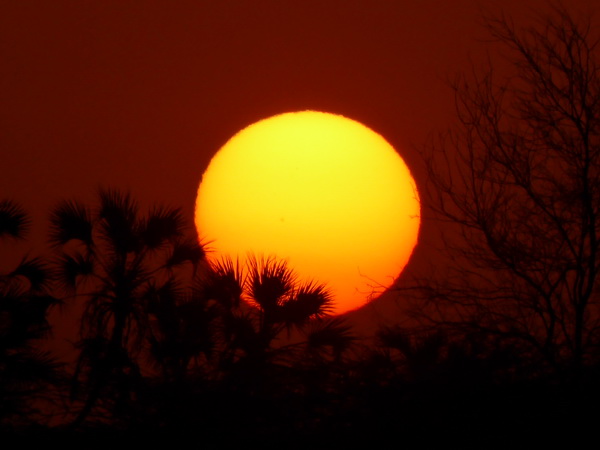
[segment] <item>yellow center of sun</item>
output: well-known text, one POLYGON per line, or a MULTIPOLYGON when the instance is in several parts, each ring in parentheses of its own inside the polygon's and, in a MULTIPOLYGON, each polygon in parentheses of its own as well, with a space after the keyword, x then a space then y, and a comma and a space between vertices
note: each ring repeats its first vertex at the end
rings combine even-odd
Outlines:
POLYGON ((249 254, 285 259, 302 280, 313 280, 327 284, 334 296, 334 313, 338 314, 360 307, 375 294, 390 286, 406 266, 417 240, 420 221, 420 205, 414 180, 401 157, 381 136, 360 123, 338 115, 311 111, 280 114, 246 127, 228 141, 213 158, 202 178, 196 204, 196 225, 200 236, 213 250, 208 258, 230 257, 245 262, 249 254))

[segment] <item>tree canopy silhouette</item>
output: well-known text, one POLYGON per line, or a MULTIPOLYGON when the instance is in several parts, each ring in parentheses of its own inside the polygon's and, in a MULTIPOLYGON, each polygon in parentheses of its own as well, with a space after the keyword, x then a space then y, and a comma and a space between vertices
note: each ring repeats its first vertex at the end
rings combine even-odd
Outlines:
MULTIPOLYGON (((51 275, 47 264, 39 257, 25 257, 12 269, 4 273, 0 273, 0 423, 21 424, 30 423, 38 411, 35 401, 48 392, 48 388, 59 379, 59 365, 49 352, 38 348, 39 341, 49 333, 50 329, 47 317, 50 307, 60 302, 51 294, 51 275)), ((23 239, 28 230, 29 218, 23 209, 17 204, 8 200, 0 201, 0 242, 4 239, 23 239)))
POLYGON ((328 315, 331 307, 332 297, 326 286, 312 281, 304 282, 298 280, 296 274, 285 261, 271 258, 250 258, 247 267, 240 267, 228 259, 214 262, 200 286, 201 294, 204 298, 212 299, 220 305, 224 346, 223 357, 225 364, 245 364, 259 369, 290 349, 272 346, 282 331, 294 328, 302 328, 313 319, 321 319, 328 315))
POLYGON ((82 298, 85 304, 81 325, 80 353, 74 379, 74 394, 78 391, 79 381, 84 380, 85 401, 75 423, 83 421, 103 397, 115 400, 114 408, 127 405, 131 391, 140 380, 140 369, 137 357, 144 345, 150 329, 147 311, 149 302, 157 289, 175 289, 173 269, 184 264, 196 265, 203 257, 203 252, 197 241, 185 239, 185 224, 180 209, 156 207, 146 215, 141 215, 137 205, 128 194, 103 189, 99 191, 99 200, 96 208, 92 209, 78 202, 64 201, 54 209, 51 216, 51 240, 59 253, 56 273, 65 290, 76 299, 82 298))
POLYGON ((494 39, 505 48, 513 73, 503 78, 491 67, 470 77, 459 78, 454 84, 459 125, 424 151, 428 174, 427 205, 441 223, 447 223, 445 245, 452 256, 444 278, 423 280, 420 293, 435 306, 428 318, 464 331, 485 333, 516 342, 537 362, 542 362, 557 373, 578 377, 583 366, 598 361, 600 322, 598 307, 600 256, 600 68, 598 57, 598 34, 589 17, 576 18, 558 6, 536 26, 521 30, 507 17, 487 19, 487 27, 494 39))

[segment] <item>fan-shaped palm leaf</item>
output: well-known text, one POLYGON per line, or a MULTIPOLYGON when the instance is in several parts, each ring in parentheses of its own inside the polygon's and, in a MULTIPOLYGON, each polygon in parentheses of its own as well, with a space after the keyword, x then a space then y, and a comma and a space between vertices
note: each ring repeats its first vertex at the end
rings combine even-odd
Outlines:
POLYGON ((279 317, 288 327, 294 325, 299 326, 314 318, 320 318, 326 315, 331 311, 333 298, 331 293, 327 289, 325 285, 314 282, 308 282, 299 286, 290 297, 281 303, 279 307, 279 317))
POLYGON ((178 240, 173 243, 171 252, 166 261, 165 266, 168 268, 173 268, 181 265, 185 263, 190 263, 196 266, 200 261, 204 259, 205 255, 203 248, 196 240, 190 240, 180 241, 178 240))
POLYGON ((70 291, 76 288, 78 281, 81 277, 86 277, 90 276, 95 272, 94 259, 89 255, 83 255, 78 253, 73 255, 64 254, 60 256, 57 262, 58 267, 56 272, 58 280, 61 282, 63 287, 70 291))
POLYGON ((80 203, 69 201, 63 201, 55 207, 51 214, 50 219, 51 228, 50 235, 50 241, 56 245, 63 245, 72 240, 77 240, 89 247, 92 245, 92 229, 93 225, 91 219, 88 209, 80 203))
POLYGON ((41 258, 37 257, 31 258, 25 257, 18 265, 8 276, 9 278, 21 277, 25 278, 29 284, 30 289, 33 291, 40 291, 48 287, 50 277, 49 270, 46 263, 43 262, 41 258))
POLYGON ((28 217, 24 210, 17 204, 9 200, 2 200, 0 203, 0 238, 6 236, 18 239, 23 237, 29 226, 30 222, 28 217))
POLYGON ((224 259, 210 263, 209 268, 195 288, 200 296, 208 300, 213 299, 227 311, 239 307, 242 296, 244 283, 244 277, 239 262, 234 263, 231 259, 225 258, 224 259))
POLYGON ((171 241, 182 236, 184 229, 184 222, 180 208, 170 209, 156 207, 141 224, 139 232, 142 243, 150 249, 157 249, 164 245, 167 241, 171 241))
POLYGON ((246 280, 248 291, 253 302, 267 313, 274 313, 277 309, 293 292, 296 281, 296 277, 294 273, 288 266, 286 260, 277 260, 271 257, 267 258, 261 258, 251 257, 248 262, 249 269, 249 274, 246 280))
POLYGON ((102 236, 112 247, 113 251, 123 252, 127 253, 138 250, 140 246, 138 231, 138 207, 131 197, 128 193, 123 193, 113 190, 107 190, 101 189, 99 193, 100 199, 100 204, 99 217, 101 221, 101 230, 102 236))

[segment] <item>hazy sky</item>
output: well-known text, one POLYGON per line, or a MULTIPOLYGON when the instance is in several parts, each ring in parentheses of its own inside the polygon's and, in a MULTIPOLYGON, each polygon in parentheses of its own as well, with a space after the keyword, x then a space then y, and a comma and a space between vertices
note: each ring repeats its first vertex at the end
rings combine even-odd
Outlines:
MULTIPOLYGON (((256 120, 287 111, 314 109, 340 114, 361 121, 383 135, 404 157, 420 183, 424 182, 418 152, 429 136, 443 130, 453 119, 453 96, 446 81, 481 60, 490 46, 480 17, 483 11, 503 11, 524 24, 524 18, 545 8, 547 1, 441 0, 328 0, 176 1, 5 1, 0 1, 0 145, 1 159, 0 196, 16 200, 32 213, 36 225, 34 242, 42 241, 48 210, 59 200, 73 197, 89 201, 98 185, 127 189, 146 206, 153 201, 181 207, 191 216, 199 180, 212 155, 236 132, 256 120)), ((568 2, 585 9, 593 1, 568 2)))

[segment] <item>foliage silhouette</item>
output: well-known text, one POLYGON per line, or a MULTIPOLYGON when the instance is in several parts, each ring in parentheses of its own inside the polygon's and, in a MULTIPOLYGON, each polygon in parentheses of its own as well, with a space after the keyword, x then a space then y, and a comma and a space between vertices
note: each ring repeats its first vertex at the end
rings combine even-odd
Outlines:
POLYGON ((9 200, 0 201, 0 238, 5 238, 22 239, 27 231, 30 222, 25 211, 17 204, 9 200))
POLYGON ((132 392, 139 387, 141 376, 138 358, 150 331, 147 310, 153 293, 176 288, 174 269, 184 265, 196 266, 203 257, 203 251, 196 242, 184 239, 185 225, 180 209, 155 207, 146 215, 140 215, 138 206, 128 194, 103 189, 99 191, 98 208, 93 210, 78 202, 62 202, 51 213, 51 241, 58 251, 57 274, 64 290, 74 298, 83 298, 85 303, 81 326, 80 352, 73 380, 73 397, 78 398, 81 381, 85 388, 83 404, 73 424, 77 425, 87 418, 101 400, 109 400, 112 413, 125 410, 131 404, 132 392))
POLYGON ((500 84, 491 67, 481 75, 461 78, 455 84, 459 126, 428 148, 424 155, 428 171, 427 203, 437 219, 455 226, 446 226, 445 246, 452 258, 443 279, 424 279, 420 285, 421 296, 432 306, 428 319, 464 332, 500 337, 519 346, 539 368, 545 367, 564 378, 580 378, 583 366, 598 360, 597 349, 600 344, 598 302, 600 207, 600 68, 598 60, 598 36, 589 18, 576 19, 561 7, 556 7, 538 26, 521 31, 506 17, 488 19, 487 25, 492 37, 507 49, 515 73, 500 84))
MULTIPOLYGON (((30 258, 26 257, 13 269, 7 273, 0 274, 0 423, 10 424, 15 426, 28 424, 41 413, 38 407, 43 397, 48 397, 49 388, 58 382, 60 377, 60 365, 49 352, 38 349, 37 345, 50 331, 47 316, 49 309, 59 301, 50 294, 51 278, 48 267, 41 258, 30 258)), ((22 208, 14 202, 6 200, 0 203, 0 238, 23 239, 29 224, 29 218, 22 208)))
POLYGON ((302 332, 306 340, 306 349, 309 356, 317 361, 324 363, 330 359, 339 362, 357 340, 349 325, 344 322, 339 316, 325 320, 320 320, 312 323, 310 327, 302 332))
POLYGON ((148 294, 148 311, 150 318, 154 323, 150 328, 149 340, 152 360, 162 373, 163 382, 181 385, 185 381, 192 362, 196 360, 195 368, 209 371, 208 366, 216 347, 215 336, 216 321, 218 317, 218 311, 214 304, 207 302, 205 298, 199 295, 198 289, 194 287, 188 295, 181 288, 176 286, 171 281, 157 289, 151 286, 151 290, 148 294))
POLYGON ((311 281, 301 283, 285 261, 279 261, 274 258, 258 258, 254 257, 249 260, 247 267, 243 268, 229 259, 214 262, 199 286, 201 296, 215 301, 220 308, 222 344, 223 348, 221 365, 226 368, 236 365, 258 368, 290 352, 297 345, 274 346, 273 344, 284 330, 290 331, 294 328, 301 329, 312 320, 327 317, 333 298, 325 286, 311 281))
MULTIPOLYGON (((74 424, 87 426, 34 430, 56 440, 75 437, 99 447, 126 437, 153 444, 197 438, 199 428, 207 441, 236 445, 258 442, 294 443, 303 446, 319 443, 352 443, 375 436, 382 444, 400 432, 404 436, 420 436, 434 429, 445 437, 462 437, 466 431, 482 438, 498 432, 499 425, 522 432, 534 427, 574 424, 581 416, 560 413, 564 405, 579 406, 565 393, 537 382, 523 383, 515 376, 514 348, 503 338, 475 331, 458 339, 446 330, 423 334, 397 327, 381 328, 374 343, 362 346, 342 318, 328 316, 331 298, 323 284, 300 282, 286 263, 271 258, 253 259, 245 268, 227 259, 210 264, 203 261, 200 247, 182 245, 182 233, 165 233, 165 239, 144 239, 147 219, 134 208, 129 221, 115 220, 120 232, 105 231, 104 202, 132 211, 127 196, 113 192, 94 211, 76 203, 63 203, 53 213, 53 237, 58 253, 56 273, 63 289, 86 306, 82 320, 81 351, 74 379, 77 397, 74 424), (120 308, 126 309, 129 316, 122 331, 116 329, 120 308), (111 346, 116 332, 121 340, 111 346), (198 270, 186 270, 200 261, 198 270), (515 405, 528 405, 515 411, 515 405)), ((25 264, 1 278, 2 282, 10 277, 26 289, 46 292, 49 284, 44 270, 35 270, 36 264, 25 264)), ((38 332, 46 329, 45 312, 30 317, 29 295, 19 308, 8 308, 31 325, 25 347, 12 354, 30 357, 38 332)), ((4 383, 3 400, 19 398, 9 415, 10 421, 32 415, 31 393, 4 383)), ((26 388, 47 386, 44 371, 38 372, 26 388)), ((24 436, 35 429, 21 427, 24 436)), ((0 374, 2 380, 15 371, 0 374)), ((125 217, 125 210, 112 215, 125 217)), ((21 364, 24 373, 30 366, 21 364)))
POLYGON ((223 417, 237 416, 239 423, 247 422, 254 435, 275 438, 289 435, 307 427, 311 429, 325 426, 319 420, 325 415, 333 415, 338 403, 337 397, 343 377, 347 376, 347 362, 343 357, 355 342, 355 337, 342 319, 328 317, 333 298, 324 285, 314 282, 301 282, 286 262, 272 258, 251 257, 245 270, 228 259, 214 264, 214 271, 218 276, 206 285, 209 291, 213 290, 211 286, 227 286, 220 297, 226 307, 222 316, 224 355, 220 365, 223 379, 220 384, 224 398, 229 398, 228 406, 223 417), (285 336, 289 342, 282 341, 285 336))
POLYGON ((348 328, 341 319, 326 318, 332 298, 324 286, 314 282, 302 283, 283 260, 252 258, 245 268, 228 259, 210 262, 198 275, 191 290, 186 295, 172 295, 174 291, 155 292, 150 303, 151 331, 151 354, 162 375, 144 397, 146 421, 171 429, 194 428, 200 421, 216 431, 231 423, 236 423, 240 431, 246 427, 254 433, 282 432, 283 428, 293 426, 301 410, 288 408, 295 402, 305 403, 304 396, 320 389, 322 380, 330 378, 328 371, 333 361, 340 362, 343 354, 355 340, 348 328), (292 334, 296 329, 303 332, 286 343, 283 338, 292 334))

